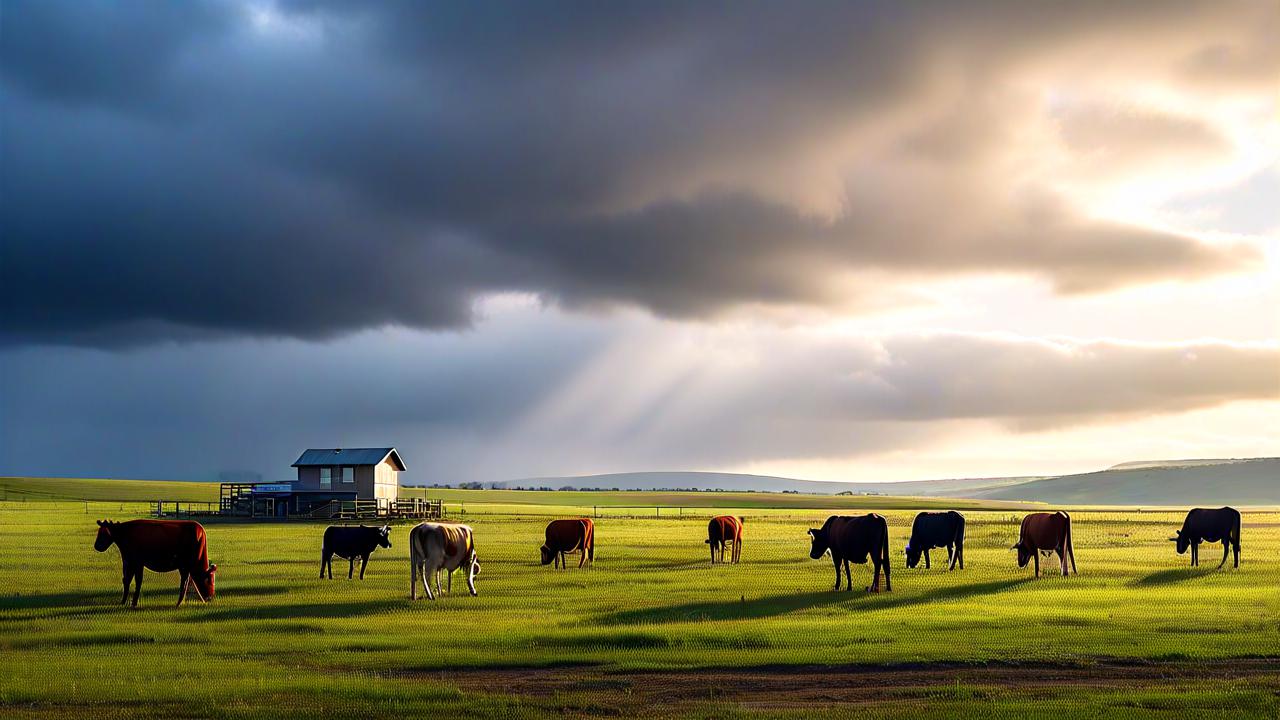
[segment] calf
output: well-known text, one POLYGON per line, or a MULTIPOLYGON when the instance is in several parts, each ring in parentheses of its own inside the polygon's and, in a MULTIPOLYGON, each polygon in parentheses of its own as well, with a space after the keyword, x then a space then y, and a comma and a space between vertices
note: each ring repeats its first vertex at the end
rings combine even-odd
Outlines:
POLYGON ((545 529, 545 542, 540 548, 541 564, 545 565, 555 563, 555 568, 567 568, 565 554, 580 551, 582 555, 578 567, 582 568, 584 563, 594 563, 594 522, 588 518, 552 520, 545 529))
POLYGON ((842 564, 848 591, 852 589, 849 563, 866 564, 869 556, 874 566, 873 584, 867 590, 871 592, 879 592, 879 576, 883 569, 886 591, 891 591, 887 521, 882 516, 873 513, 862 516, 833 516, 828 518, 822 528, 808 530, 811 537, 811 558, 818 559, 829 550, 835 567, 836 579, 834 590, 840 590, 842 564))
POLYGON ((720 562, 724 563, 724 556, 725 546, 732 544, 731 555, 731 563, 736 564, 740 561, 740 548, 742 540, 743 526, 743 518, 738 516, 726 516, 713 517, 708 523, 708 538, 705 542, 710 545, 711 563, 715 565, 717 548, 720 552, 720 562))
POLYGON ((1191 566, 1198 566, 1198 547, 1201 542, 1222 542, 1225 551, 1218 568, 1224 567, 1230 549, 1234 553, 1233 568, 1239 568, 1241 517, 1239 511, 1229 506, 1217 509, 1196 508, 1189 511, 1180 530, 1170 540, 1176 542, 1177 554, 1185 554, 1189 546, 1191 550, 1191 566))
POLYGON ((965 527, 965 517, 954 510, 945 512, 922 512, 917 514, 914 520, 910 538, 905 550, 907 568, 916 568, 923 555, 926 569, 930 568, 929 549, 946 547, 948 554, 949 570, 953 570, 959 564, 960 569, 964 569, 963 550, 965 527))
POLYGON ((348 579, 352 578, 354 570, 354 560, 358 557, 362 561, 360 579, 363 579, 368 559, 377 547, 390 548, 389 533, 389 526, 377 527, 359 526, 329 526, 324 533, 322 543, 322 561, 320 569, 321 580, 325 577, 327 567, 328 578, 332 580, 332 558, 334 554, 349 561, 349 570, 348 579))
POLYGON ((1023 569, 1031 558, 1035 560, 1035 576, 1040 577, 1040 553, 1047 555, 1051 552, 1056 552, 1059 556, 1061 570, 1064 577, 1068 576, 1068 559, 1072 573, 1076 571, 1072 541, 1071 519, 1067 513, 1059 511, 1054 513, 1034 513, 1026 515, 1021 524, 1019 541, 1011 548, 1018 551, 1018 566, 1023 569))
POLYGON ((208 561, 207 543, 203 527, 198 522, 171 520, 135 520, 119 523, 99 520, 94 549, 104 553, 113 543, 119 548, 123 567, 123 588, 122 605, 128 600, 130 581, 135 582, 131 607, 137 607, 144 568, 157 572, 179 571, 180 584, 177 606, 181 605, 186 597, 189 585, 193 585, 199 597, 206 602, 214 597, 214 575, 218 567, 208 561))
POLYGON ((443 569, 449 576, 450 591, 452 573, 465 564, 467 568, 467 583, 472 596, 477 595, 474 579, 480 572, 480 566, 474 545, 472 529, 468 526, 459 524, 422 522, 410 531, 411 598, 417 600, 417 581, 420 576, 428 598, 434 600, 440 592, 439 572, 443 569), (435 577, 436 591, 432 592, 429 581, 435 577))

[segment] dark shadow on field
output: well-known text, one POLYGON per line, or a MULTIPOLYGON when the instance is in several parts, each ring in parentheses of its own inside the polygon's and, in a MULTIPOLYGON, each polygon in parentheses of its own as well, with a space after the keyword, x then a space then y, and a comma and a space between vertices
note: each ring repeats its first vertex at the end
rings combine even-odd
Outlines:
POLYGON ((1212 567, 1206 569, 1189 566, 1153 572, 1131 581, 1130 585, 1138 587, 1163 585, 1205 577, 1218 571, 1212 567))
POLYGON ((713 602, 699 602, 618 612, 602 616, 599 623, 607 625, 624 625, 636 623, 669 623, 729 619, 755 619, 779 616, 797 611, 845 604, 862 609, 880 609, 910 606, 938 601, 959 599, 1000 592, 1032 581, 1030 577, 940 588, 917 594, 901 594, 891 593, 871 594, 859 589, 853 591, 835 590, 771 596, 749 600, 713 602))
POLYGON ((83 591, 43 594, 7 595, 0 597, 0 611, 7 610, 19 610, 53 608, 99 606, 110 601, 112 594, 117 605, 119 603, 120 591, 118 587, 113 593, 104 591, 83 591))
MULTIPOLYGON (((195 622, 230 620, 328 618, 344 618, 377 613, 396 608, 403 608, 409 600, 397 598, 365 601, 292 604, 212 609, 207 612, 194 614, 184 619, 195 622)), ((428 599, 418 602, 431 603, 428 599)))

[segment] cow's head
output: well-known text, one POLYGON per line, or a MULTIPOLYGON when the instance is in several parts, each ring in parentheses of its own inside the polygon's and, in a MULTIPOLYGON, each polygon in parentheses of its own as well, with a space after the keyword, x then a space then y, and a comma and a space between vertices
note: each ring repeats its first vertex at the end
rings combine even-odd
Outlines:
POLYGON ((1019 543, 1014 545, 1011 549, 1017 551, 1018 555, 1018 565, 1021 569, 1027 565, 1035 554, 1035 549, 1027 546, 1020 540, 1019 543))
POLYGON ((922 556, 922 551, 908 544, 905 548, 906 564, 907 568, 912 569, 917 567, 922 556))
POLYGON ((392 546, 389 537, 390 527, 385 525, 379 528, 379 534, 378 545, 384 548, 391 548, 392 546))
POLYGON ((216 564, 210 564, 207 571, 192 573, 191 579, 197 592, 204 601, 209 601, 213 599, 215 594, 215 575, 217 568, 216 564))
POLYGON ((1169 538, 1169 540, 1176 543, 1176 549, 1178 554, 1184 554, 1187 550, 1190 544, 1190 538, 1184 534, 1182 530, 1178 530, 1175 537, 1169 538))
POLYGON ((826 528, 820 529, 809 529, 808 532, 811 537, 811 550, 810 555, 812 559, 819 559, 826 553, 829 548, 829 541, 827 535, 826 528))
POLYGON ((97 523, 99 527, 94 545, 94 549, 99 552, 104 552, 113 544, 114 539, 111 533, 111 527, 112 523, 109 521, 98 520, 97 523))
POLYGON ((551 564, 555 558, 555 553, 545 544, 540 547, 541 561, 541 565, 551 564))

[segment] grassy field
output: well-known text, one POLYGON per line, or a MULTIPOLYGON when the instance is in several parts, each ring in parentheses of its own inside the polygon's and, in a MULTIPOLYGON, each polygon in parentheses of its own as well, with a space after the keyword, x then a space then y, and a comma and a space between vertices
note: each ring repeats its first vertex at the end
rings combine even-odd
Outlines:
MULTIPOLYGON (((1212 707, 1215 717, 1277 717, 1280 707, 1280 511, 1246 511, 1241 569, 1189 568, 1166 540, 1181 513, 1115 511, 1073 512, 1079 577, 1032 579, 1011 557, 1020 511, 970 509, 965 572, 905 570, 899 557, 914 510, 887 509, 895 552, 892 594, 833 593, 831 562, 808 560, 806 531, 830 513, 817 509, 741 506, 747 528, 741 565, 708 567, 704 539, 709 510, 686 506, 683 517, 601 517, 595 568, 557 572, 536 564, 544 514, 569 514, 574 508, 513 502, 508 493, 473 492, 466 504, 483 566, 475 599, 461 591, 436 602, 408 600, 407 524, 392 530, 393 548, 375 553, 365 581, 318 580, 320 524, 206 524, 212 558, 219 566, 217 599, 176 609, 176 575, 146 574, 140 609, 120 608, 119 552, 93 552, 94 519, 141 517, 147 506, 118 497, 112 502, 0 501, 0 712, 7 716, 218 717, 354 715, 541 716, 652 715, 724 717, 794 717, 839 702, 867 717, 916 717, 925 706, 933 717, 1184 717, 1212 707)), ((627 494, 585 493, 598 505, 642 505, 627 494)), ((868 568, 855 567, 855 583, 868 584, 868 568)), ((564 502, 580 508, 578 494, 565 493, 564 502)), ((521 492, 547 503, 558 496, 521 492)))

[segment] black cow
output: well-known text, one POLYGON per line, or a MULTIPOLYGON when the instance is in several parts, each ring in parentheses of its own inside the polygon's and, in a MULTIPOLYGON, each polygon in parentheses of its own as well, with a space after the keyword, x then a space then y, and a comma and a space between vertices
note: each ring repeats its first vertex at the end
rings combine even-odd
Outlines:
POLYGON ((386 526, 378 527, 361 526, 330 526, 325 531, 322 544, 322 562, 319 576, 324 579, 327 567, 328 578, 332 580, 332 556, 336 555, 349 561, 349 580, 353 575, 355 558, 359 557, 362 561, 360 579, 363 579, 368 558, 377 547, 390 548, 389 534, 390 528, 386 526))
POLYGON ((866 564, 869 556, 874 566, 873 584, 867 590, 871 592, 879 592, 879 576, 883 569, 886 592, 891 591, 889 556, 889 544, 887 522, 883 516, 874 513, 863 516, 830 516, 821 528, 808 530, 811 537, 811 559, 820 559, 829 549, 835 568, 836 576, 835 591, 840 589, 842 564, 848 590, 852 590, 849 563, 866 564))
POLYGON ((953 570, 959 564, 960 569, 964 569, 963 548, 965 529, 965 517, 954 510, 945 512, 919 512, 914 520, 910 538, 905 550, 907 568, 916 568, 922 555, 926 569, 930 568, 929 549, 945 547, 948 553, 949 570, 953 570))
POLYGON ((1191 566, 1199 566, 1198 547, 1201 542, 1222 542, 1224 549, 1223 557, 1218 567, 1223 567, 1230 551, 1234 552, 1233 568, 1239 567, 1241 516, 1239 511, 1229 506, 1216 509, 1195 508, 1189 511, 1180 530, 1170 540, 1175 542, 1178 554, 1184 554, 1190 546, 1191 552, 1191 566))

